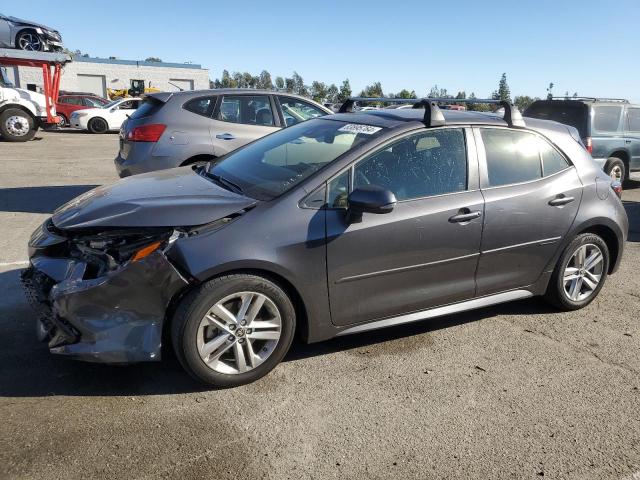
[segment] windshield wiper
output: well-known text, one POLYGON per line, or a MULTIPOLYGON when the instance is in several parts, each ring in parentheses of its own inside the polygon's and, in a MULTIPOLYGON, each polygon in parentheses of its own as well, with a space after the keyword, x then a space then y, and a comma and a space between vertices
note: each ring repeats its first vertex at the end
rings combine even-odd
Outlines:
POLYGON ((208 171, 207 171, 205 167, 202 171, 204 175, 212 179, 226 189, 232 191, 236 193, 243 194, 242 188, 237 184, 221 176, 208 171))

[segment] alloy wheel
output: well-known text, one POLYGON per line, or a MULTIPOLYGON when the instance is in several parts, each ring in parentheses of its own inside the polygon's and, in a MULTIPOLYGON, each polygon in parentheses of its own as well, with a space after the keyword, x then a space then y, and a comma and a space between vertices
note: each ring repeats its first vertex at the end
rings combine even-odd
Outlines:
POLYGON ((214 304, 200 322, 196 336, 197 348, 201 359, 208 367, 219 373, 228 374, 240 374, 250 371, 266 361, 278 345, 282 331, 282 321, 280 312, 274 302, 262 293, 246 291, 227 296, 214 304))
POLYGON ((593 244, 586 244, 580 246, 571 257, 564 270, 563 280, 564 294, 572 301, 582 301, 590 297, 596 290, 602 278, 604 262, 604 258, 603 253, 599 247, 593 244))
POLYGON ((41 51, 42 43, 38 35, 32 33, 26 32, 28 33, 23 33, 20 37, 18 41, 18 46, 21 50, 34 51, 41 51))
POLYGON ((623 178, 623 173, 622 168, 618 165, 614 165, 611 169, 609 174, 612 179, 618 181, 622 182, 623 178))
POLYGON ((30 129, 28 119, 18 115, 14 115, 7 118, 5 122, 5 126, 7 131, 12 135, 19 137, 24 136, 28 134, 30 129))

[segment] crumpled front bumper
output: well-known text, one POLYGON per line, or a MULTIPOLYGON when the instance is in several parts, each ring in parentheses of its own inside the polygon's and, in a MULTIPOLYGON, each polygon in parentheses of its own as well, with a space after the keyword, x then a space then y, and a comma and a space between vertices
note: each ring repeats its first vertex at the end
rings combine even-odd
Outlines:
POLYGON ((29 267, 22 272, 22 279, 29 301, 35 308, 38 315, 38 337, 48 342, 51 353, 64 355, 87 361, 106 363, 129 363, 160 360, 162 330, 167 308, 172 298, 188 283, 161 251, 157 251, 142 260, 128 263, 116 270, 98 278, 83 279, 88 265, 80 259, 43 256, 32 256, 29 267))

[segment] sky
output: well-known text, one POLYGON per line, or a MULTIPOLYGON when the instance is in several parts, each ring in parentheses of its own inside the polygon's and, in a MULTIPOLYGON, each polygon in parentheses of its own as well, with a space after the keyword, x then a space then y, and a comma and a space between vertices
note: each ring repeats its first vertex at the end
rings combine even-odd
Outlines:
POLYGON ((408 88, 423 97, 435 84, 453 94, 462 90, 485 98, 497 89, 500 76, 505 72, 512 96, 523 95, 543 97, 550 82, 554 83, 554 94, 575 93, 586 96, 624 97, 640 103, 640 0, 405 0, 388 1, 330 0, 269 2, 248 0, 231 2, 182 0, 123 3, 88 0, 81 2, 58 0, 54 9, 49 1, 31 0, 0 4, 1 13, 39 22, 58 29, 67 47, 94 56, 136 60, 154 56, 170 62, 193 62, 209 69, 211 79, 220 77, 222 70, 251 72, 256 75, 265 68, 273 76, 289 76, 296 70, 309 85, 314 80, 339 84, 348 77, 355 95, 368 84, 380 81, 386 94, 408 88))

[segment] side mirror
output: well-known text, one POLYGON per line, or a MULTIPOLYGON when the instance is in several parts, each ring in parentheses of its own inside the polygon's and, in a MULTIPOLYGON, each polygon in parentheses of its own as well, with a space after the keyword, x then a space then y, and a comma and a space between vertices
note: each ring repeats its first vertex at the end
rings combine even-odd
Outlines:
POLYGON ((118 108, 116 105, 114 108, 113 106, 110 110, 111 113, 116 112, 114 111, 118 110, 118 108))
POLYGON ((390 213, 394 208, 397 201, 393 192, 375 185, 369 185, 356 188, 348 197, 348 207, 347 214, 349 222, 360 220, 363 213, 368 213, 381 214, 390 213))

